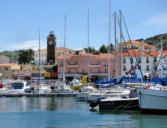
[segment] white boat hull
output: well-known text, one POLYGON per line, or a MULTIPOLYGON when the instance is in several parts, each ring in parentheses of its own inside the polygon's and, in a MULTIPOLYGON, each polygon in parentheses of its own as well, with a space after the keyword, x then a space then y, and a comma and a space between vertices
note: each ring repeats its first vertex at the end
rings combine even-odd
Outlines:
POLYGON ((154 110, 167 111, 167 91, 158 90, 144 89, 139 89, 137 90, 138 94, 139 104, 141 109, 144 110, 154 110))

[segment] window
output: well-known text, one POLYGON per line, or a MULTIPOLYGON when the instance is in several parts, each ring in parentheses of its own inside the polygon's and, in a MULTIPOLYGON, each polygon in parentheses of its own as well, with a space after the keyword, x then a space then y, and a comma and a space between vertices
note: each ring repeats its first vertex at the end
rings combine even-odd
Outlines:
POLYGON ((138 63, 141 63, 141 59, 142 58, 138 57, 138 63))
POLYGON ((78 69, 75 69, 75 73, 78 73, 78 69))
POLYGON ((89 64, 92 64, 92 61, 89 61, 89 64))
POLYGON ((77 59, 75 62, 75 65, 79 64, 78 63, 77 59))
POLYGON ((105 73, 109 72, 108 71, 107 67, 106 69, 105 67, 105 73))
POLYGON ((123 68, 123 71, 126 71, 126 66, 124 64, 123 68))
POLYGON ((82 65, 85 65, 85 61, 82 61, 82 65))
POLYGON ((82 69, 82 73, 85 73, 85 71, 86 70, 82 69))
POLYGON ((149 57, 146 57, 146 63, 149 63, 149 57))
POLYGON ((133 63, 133 58, 131 56, 130 61, 132 65, 133 63))
POLYGON ((63 67, 63 60, 60 65, 60 67, 63 67))
POLYGON ((131 68, 133 68, 133 65, 131 65, 131 68))
POLYGON ((100 73, 100 69, 99 70, 98 68, 97 73, 100 73))
POLYGON ((147 71, 151 70, 149 69, 149 65, 147 65, 146 68, 147 71))
POLYGON ((8 69, 8 67, 5 67, 6 72, 8 69))
POLYGON ((100 61, 98 59, 97 64, 100 65, 100 61))
POLYGON ((68 69, 68 73, 71 73, 71 71, 69 67, 68 69))
POLYGON ((157 57, 154 57, 154 62, 157 62, 157 57))
POLYGON ((124 56, 123 61, 124 65, 126 62, 126 58, 124 56))

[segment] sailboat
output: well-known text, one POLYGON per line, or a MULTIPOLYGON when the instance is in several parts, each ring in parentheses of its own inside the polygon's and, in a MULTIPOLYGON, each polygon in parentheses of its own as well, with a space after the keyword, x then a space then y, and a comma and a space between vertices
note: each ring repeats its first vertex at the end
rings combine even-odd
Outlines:
POLYGON ((40 68, 41 70, 40 56, 40 50, 41 52, 40 45, 40 29, 39 31, 39 63, 38 67, 39 77, 39 84, 38 82, 39 86, 37 91, 39 95, 40 94, 46 94, 51 93, 52 90, 51 89, 48 85, 44 84, 43 85, 41 79, 41 75, 40 68))
POLYGON ((57 88, 56 88, 55 92, 58 93, 73 93, 73 90, 69 87, 71 86, 66 85, 66 84, 65 80, 66 82, 65 77, 65 56, 66 52, 65 54, 66 50, 65 52, 66 37, 66 15, 64 18, 64 45, 63 60, 63 80, 61 81, 59 81, 55 83, 57 88))

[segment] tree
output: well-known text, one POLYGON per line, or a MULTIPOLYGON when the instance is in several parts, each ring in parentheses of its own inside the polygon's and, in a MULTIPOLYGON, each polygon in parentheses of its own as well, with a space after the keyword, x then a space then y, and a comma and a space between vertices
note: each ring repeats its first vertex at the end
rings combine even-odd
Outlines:
POLYGON ((27 63, 28 64, 32 61, 34 60, 34 51, 31 49, 27 49, 29 50, 21 50, 19 51, 19 55, 18 60, 19 64, 26 64, 27 63))
POLYGON ((89 48, 84 48, 84 50, 88 53, 94 53, 96 51, 94 47, 87 47, 89 48))
POLYGON ((104 44, 100 47, 100 50, 99 48, 100 53, 107 53, 108 49, 107 48, 104 44))
MULTIPOLYGON (((103 44, 100 48, 100 50, 99 48, 100 53, 107 53, 109 48, 109 46, 107 46, 103 44)), ((110 47, 110 51, 113 51, 114 49, 114 47, 112 43, 111 42, 110 47)))

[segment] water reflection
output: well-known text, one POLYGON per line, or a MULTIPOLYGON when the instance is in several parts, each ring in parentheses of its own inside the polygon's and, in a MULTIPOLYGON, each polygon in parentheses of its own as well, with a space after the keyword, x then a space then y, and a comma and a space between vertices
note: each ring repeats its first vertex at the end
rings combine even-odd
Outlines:
POLYGON ((73 127, 82 128, 126 128, 162 128, 167 126, 167 115, 156 115, 142 114, 137 111, 114 111, 107 110, 99 111, 98 108, 94 109, 90 109, 89 105, 85 102, 80 102, 72 97, 32 97, 4 98, 0 97, 0 125, 6 128, 18 128, 20 125, 23 128, 39 128, 37 127, 44 128, 75 128, 73 127))
POLYGON ((11 98, 0 98, 0 112, 15 112, 22 111, 20 112, 31 111, 49 111, 62 110, 73 109, 77 109, 78 105, 76 103, 74 98, 72 97, 39 97, 15 97, 11 98))

